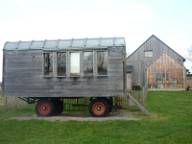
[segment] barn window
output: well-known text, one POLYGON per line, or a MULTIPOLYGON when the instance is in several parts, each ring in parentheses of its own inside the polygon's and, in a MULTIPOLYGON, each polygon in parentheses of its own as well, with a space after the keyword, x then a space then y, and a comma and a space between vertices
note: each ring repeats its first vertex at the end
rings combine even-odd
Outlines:
POLYGON ((70 55, 70 74, 73 75, 79 75, 80 73, 80 53, 78 52, 71 52, 70 55))
POLYGON ((62 52, 58 52, 60 53, 57 53, 57 74, 58 76, 62 76, 66 75, 66 53, 62 52))
POLYGON ((83 61, 84 74, 85 76, 88 75, 93 75, 93 52, 84 52, 83 61))
POLYGON ((146 51, 144 52, 144 56, 147 58, 149 58, 153 57, 153 51, 151 50, 146 51))
POLYGON ((44 75, 52 75, 53 73, 53 53, 44 53, 44 75))
POLYGON ((100 75, 107 75, 107 52, 102 52, 104 51, 100 52, 97 52, 97 74, 100 75))

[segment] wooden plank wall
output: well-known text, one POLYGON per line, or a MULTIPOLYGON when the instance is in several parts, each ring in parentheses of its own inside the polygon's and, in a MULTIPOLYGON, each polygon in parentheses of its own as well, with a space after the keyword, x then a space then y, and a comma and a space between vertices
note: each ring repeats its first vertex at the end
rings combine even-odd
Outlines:
POLYGON ((185 84, 186 87, 185 88, 189 87, 192 91, 192 77, 186 77, 186 86, 185 84))
POLYGON ((3 79, 4 83, 3 87, 4 95, 7 96, 33 97, 80 97, 112 96, 124 96, 123 82, 124 78, 123 71, 123 62, 125 59, 125 55, 124 51, 125 47, 119 48, 112 48, 108 50, 108 75, 104 76, 84 77, 82 76, 74 78, 69 76, 61 78, 57 77, 44 77, 42 69, 43 61, 43 50, 13 51, 4 51, 4 70, 3 79))

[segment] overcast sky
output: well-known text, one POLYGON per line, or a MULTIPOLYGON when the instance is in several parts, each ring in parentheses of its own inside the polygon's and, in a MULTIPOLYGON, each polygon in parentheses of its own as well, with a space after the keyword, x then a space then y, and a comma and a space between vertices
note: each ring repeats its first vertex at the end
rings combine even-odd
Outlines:
MULTIPOLYGON (((188 56, 187 50, 192 46, 192 0, 0 0, 0 48, 3 49, 3 46, 6 41, 31 40, 57 39, 74 38, 97 37, 107 37, 122 36, 126 38, 127 48, 127 54, 129 54, 137 48, 149 37, 154 34, 176 51, 184 57, 187 58, 188 56)), ((192 64, 187 60, 186 67, 192 71, 192 64)), ((0 76, 1 78, 2 64, 2 49, 0 55, 1 60, 0 76)))

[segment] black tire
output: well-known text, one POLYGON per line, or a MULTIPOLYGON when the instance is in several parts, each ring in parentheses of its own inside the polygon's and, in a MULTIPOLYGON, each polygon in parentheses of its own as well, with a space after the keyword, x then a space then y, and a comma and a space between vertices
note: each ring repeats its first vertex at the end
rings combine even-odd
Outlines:
POLYGON ((61 114, 63 111, 63 101, 61 100, 53 100, 54 108, 55 106, 54 115, 56 115, 61 114))
POLYGON ((90 103, 89 107, 89 111, 92 116, 97 117, 103 117, 108 115, 109 113, 109 105, 107 100, 105 99, 93 99, 90 103))
POLYGON ((109 98, 111 99, 108 99, 109 108, 109 112, 112 112, 113 106, 113 98, 109 98))
POLYGON ((58 100, 57 103, 57 113, 60 114, 63 112, 63 101, 62 100, 58 100))
POLYGON ((39 116, 44 116, 42 117, 50 116, 54 115, 55 109, 55 107, 53 101, 49 100, 39 100, 36 105, 35 111, 36 109, 36 114, 39 116))

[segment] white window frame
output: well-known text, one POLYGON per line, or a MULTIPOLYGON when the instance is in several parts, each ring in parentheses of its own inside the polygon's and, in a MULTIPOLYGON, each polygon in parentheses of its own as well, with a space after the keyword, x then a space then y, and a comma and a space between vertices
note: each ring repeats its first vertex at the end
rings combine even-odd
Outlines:
POLYGON ((70 52, 70 59, 69 57, 70 61, 69 63, 70 67, 70 76, 80 76, 81 70, 81 52, 77 51, 73 51, 75 52, 70 52), (79 68, 76 69, 73 67, 77 66, 79 68), (77 55, 73 55, 73 56, 72 58, 72 54, 79 54, 77 55), (75 60, 77 61, 74 61, 75 60))
POLYGON ((147 58, 152 58, 153 56, 153 51, 151 50, 146 50, 148 51, 144 51, 144 57, 147 58))

